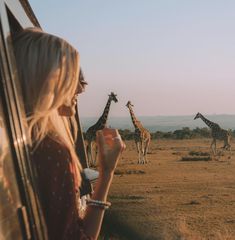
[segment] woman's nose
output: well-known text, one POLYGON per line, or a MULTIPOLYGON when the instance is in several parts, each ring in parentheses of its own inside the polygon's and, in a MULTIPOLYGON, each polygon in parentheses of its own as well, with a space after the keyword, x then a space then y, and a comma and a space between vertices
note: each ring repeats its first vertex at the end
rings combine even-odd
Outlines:
POLYGON ((85 91, 85 86, 89 84, 84 80, 84 76, 82 71, 80 68, 79 77, 79 81, 76 93, 83 93, 81 92, 85 91))

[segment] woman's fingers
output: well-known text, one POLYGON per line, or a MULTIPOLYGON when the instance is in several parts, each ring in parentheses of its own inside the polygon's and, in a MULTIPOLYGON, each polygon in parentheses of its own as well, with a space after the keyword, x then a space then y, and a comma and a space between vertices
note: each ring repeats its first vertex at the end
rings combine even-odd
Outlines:
POLYGON ((100 130, 96 132, 96 135, 99 140, 101 140, 102 143, 109 143, 111 141, 115 141, 113 140, 117 139, 122 142, 121 137, 117 130, 115 129, 104 128, 103 130, 100 130))
POLYGON ((124 144, 120 135, 117 129, 103 128, 105 129, 100 130, 96 132, 97 137, 97 141, 101 151, 102 149, 106 150, 103 152, 107 153, 108 150, 113 150, 118 149, 122 152, 125 148, 125 144, 124 144))
POLYGON ((115 168, 121 153, 125 149, 125 145, 120 135, 116 129, 112 129, 106 128, 105 129, 97 131, 96 136, 97 136, 97 140, 99 156, 99 165, 100 169, 107 171, 113 171, 115 168))

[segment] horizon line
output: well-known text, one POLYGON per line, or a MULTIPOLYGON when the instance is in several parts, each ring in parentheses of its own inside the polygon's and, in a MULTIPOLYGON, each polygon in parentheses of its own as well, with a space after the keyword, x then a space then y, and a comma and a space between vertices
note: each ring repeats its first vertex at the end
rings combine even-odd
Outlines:
MULTIPOLYGON (((197 114, 183 114, 165 115, 161 114, 159 115, 135 115, 138 117, 180 117, 193 116, 197 114)), ((205 113, 202 115, 209 116, 225 116, 223 115, 230 116, 235 116, 235 113, 211 113, 207 114, 205 113)), ((100 115, 98 116, 82 116, 80 113, 80 118, 95 118, 100 117, 100 115)), ((131 117, 127 115, 122 115, 120 116, 111 116, 108 118, 116 118, 131 117)))

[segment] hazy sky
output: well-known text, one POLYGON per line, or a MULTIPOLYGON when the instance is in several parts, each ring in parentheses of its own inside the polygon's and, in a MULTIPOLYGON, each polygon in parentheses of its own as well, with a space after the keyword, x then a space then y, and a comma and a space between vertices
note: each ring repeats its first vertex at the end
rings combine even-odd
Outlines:
POLYGON ((110 92, 114 91, 118 96, 119 102, 111 105, 110 116, 128 116, 129 112, 125 105, 128 100, 132 101, 137 116, 194 114, 198 111, 205 114, 217 114, 226 113, 235 114, 235 0, 120 0, 116 1, 106 0, 50 0, 44 1, 30 0, 31 5, 40 23, 44 30, 62 37, 66 39, 76 47, 80 53, 82 67, 89 85, 85 93, 81 95, 79 104, 81 116, 99 116, 102 112, 110 92))

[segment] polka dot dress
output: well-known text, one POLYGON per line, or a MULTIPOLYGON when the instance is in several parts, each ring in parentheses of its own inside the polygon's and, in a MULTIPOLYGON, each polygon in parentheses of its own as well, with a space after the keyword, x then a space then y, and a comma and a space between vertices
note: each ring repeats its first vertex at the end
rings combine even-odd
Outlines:
POLYGON ((75 179, 74 167, 68 149, 61 144, 49 137, 46 137, 40 144, 32 155, 32 160, 35 165, 37 172, 37 181, 40 194, 40 198, 48 230, 49 240, 72 240, 76 239, 81 240, 93 239, 84 233, 83 222, 79 214, 78 187, 75 183, 77 182, 75 179))

